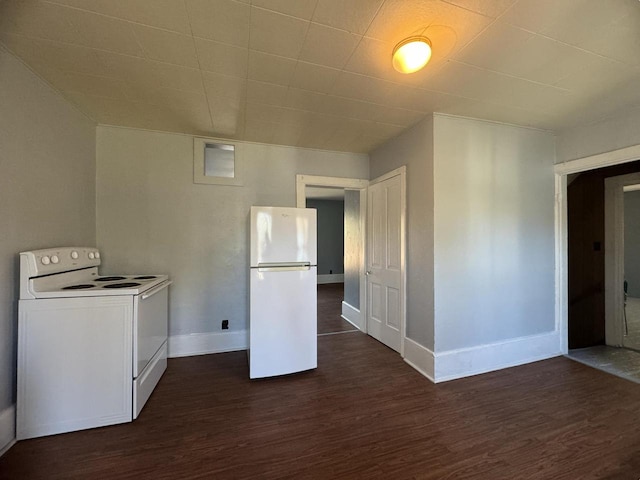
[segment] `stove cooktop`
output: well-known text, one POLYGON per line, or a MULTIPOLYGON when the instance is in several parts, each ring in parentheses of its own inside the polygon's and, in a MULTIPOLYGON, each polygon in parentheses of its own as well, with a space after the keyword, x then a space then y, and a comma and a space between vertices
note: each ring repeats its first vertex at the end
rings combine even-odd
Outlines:
POLYGON ((93 278, 82 278, 76 283, 62 287, 61 290, 89 290, 112 289, 123 289, 140 287, 152 283, 156 283, 161 276, 155 275, 114 275, 112 276, 100 276, 93 278))
POLYGON ((69 284, 62 283, 52 284, 41 282, 34 286, 34 291, 36 298, 46 298, 88 296, 117 295, 138 295, 163 283, 169 279, 166 275, 116 275, 104 276, 82 275, 82 276, 71 279, 69 284))

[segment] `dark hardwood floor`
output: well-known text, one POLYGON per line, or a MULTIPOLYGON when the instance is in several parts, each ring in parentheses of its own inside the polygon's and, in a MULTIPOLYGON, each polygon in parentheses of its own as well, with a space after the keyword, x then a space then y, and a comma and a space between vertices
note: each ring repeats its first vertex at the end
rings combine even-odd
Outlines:
POLYGON ((323 334, 358 330, 354 326, 341 317, 342 309, 342 302, 344 298, 344 283, 334 283, 332 284, 318 284, 317 289, 318 325, 317 326, 318 334, 323 334))
POLYGON ((364 478, 397 479, 636 479, 640 478, 640 386, 561 357, 435 386, 402 361, 399 355, 359 332, 319 337, 319 366, 317 370, 279 378, 249 381, 245 351, 174 359, 140 417, 132 423, 19 442, 0 459, 0 479, 276 479, 341 479, 364 478))

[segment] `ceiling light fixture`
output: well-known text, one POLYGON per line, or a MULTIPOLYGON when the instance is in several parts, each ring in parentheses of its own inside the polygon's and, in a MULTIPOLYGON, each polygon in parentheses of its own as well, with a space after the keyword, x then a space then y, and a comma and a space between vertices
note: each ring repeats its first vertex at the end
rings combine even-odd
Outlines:
POLYGON ((413 36, 403 40, 395 46, 392 56, 392 61, 394 69, 401 73, 407 74, 416 72, 421 69, 427 64, 431 57, 431 43, 429 39, 423 36, 413 36))

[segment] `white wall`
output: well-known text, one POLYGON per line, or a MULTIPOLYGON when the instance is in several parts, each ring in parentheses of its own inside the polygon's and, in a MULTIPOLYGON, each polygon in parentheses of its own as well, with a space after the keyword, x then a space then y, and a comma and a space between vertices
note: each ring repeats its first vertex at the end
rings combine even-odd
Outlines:
POLYGON ((406 320, 407 337, 432 350, 434 346, 433 314, 434 310, 433 295, 433 128, 433 118, 429 117, 409 130, 379 147, 371 155, 371 180, 403 165, 407 165, 407 255, 406 259, 407 271, 406 293, 407 297, 406 320))
POLYGON ((344 285, 344 301, 348 304, 356 309, 360 309, 360 269, 362 261, 364 248, 362 244, 362 237, 360 227, 360 192, 353 190, 345 190, 344 209, 344 268, 345 272, 344 285))
POLYGON ((623 114, 588 125, 566 130, 560 133, 557 143, 557 164, 567 161, 616 150, 640 144, 640 107, 628 111, 623 114))
POLYGON ((435 246, 435 353, 489 344, 553 331, 555 327, 554 310, 554 135, 535 130, 437 114, 434 120, 435 246))
POLYGON ((307 208, 313 208, 317 210, 317 275, 335 275, 344 274, 344 224, 345 202, 341 200, 307 199, 306 204, 307 208))
POLYGON ((230 332, 246 329, 247 316, 247 216, 251 205, 295 206, 295 174, 302 174, 362 178, 369 178, 368 155, 362 155, 236 142, 245 160, 244 187, 193 184, 193 141, 191 136, 152 132, 132 129, 100 126, 97 130, 97 231, 98 245, 104 254, 103 273, 168 273, 174 281, 170 296, 170 335, 219 332, 222 319, 229 319, 230 332))
POLYGON ((371 154, 371 179, 402 165, 407 165, 407 340, 405 344, 405 360, 432 380, 439 382, 550 357, 560 354, 560 335, 555 329, 554 254, 554 186, 555 136, 546 132, 466 118, 435 114, 377 149, 371 154))
MULTIPOLYGON (((10 417, 1 415, 14 401, 16 354, 18 279, 18 253, 25 250, 64 245, 84 245, 91 246, 95 244, 95 125, 67 102, 16 58, 0 48, 0 376, 0 419, 10 417)), ((7 435, 0 420, 0 451, 7 435)))

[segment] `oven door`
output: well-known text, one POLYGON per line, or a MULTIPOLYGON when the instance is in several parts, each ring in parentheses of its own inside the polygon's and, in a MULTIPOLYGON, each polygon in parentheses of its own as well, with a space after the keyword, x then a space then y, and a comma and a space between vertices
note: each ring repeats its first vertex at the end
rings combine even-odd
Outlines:
POLYGON ((137 378, 168 338, 168 286, 172 282, 168 281, 134 297, 133 358, 133 379, 137 378))

